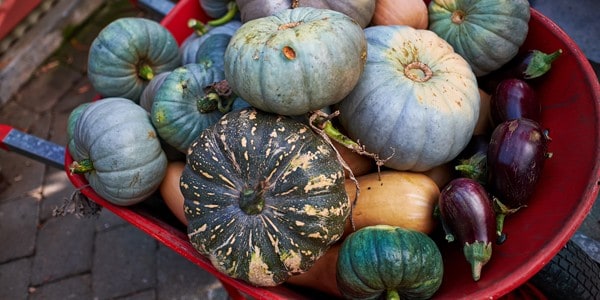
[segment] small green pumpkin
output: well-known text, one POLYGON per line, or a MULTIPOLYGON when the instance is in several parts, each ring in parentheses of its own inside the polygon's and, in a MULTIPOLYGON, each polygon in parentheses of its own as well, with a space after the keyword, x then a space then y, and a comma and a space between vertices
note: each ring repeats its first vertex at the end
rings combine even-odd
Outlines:
POLYGON ((336 276, 339 290, 346 299, 430 299, 441 286, 444 270, 441 252, 433 240, 425 234, 420 232, 387 225, 374 225, 357 230, 345 238, 340 249, 337 263, 336 276))
POLYGON ((165 79, 156 92, 151 110, 151 119, 160 137, 166 142, 180 151, 185 153, 201 131, 218 121, 227 111, 249 106, 246 102, 233 95, 226 97, 209 97, 205 89, 211 85, 222 81, 224 77, 222 71, 216 68, 198 64, 187 64, 172 71, 165 79))
POLYGON ((142 201, 153 193, 159 186, 166 172, 167 160, 159 141, 157 133, 151 123, 147 112, 140 106, 128 99, 115 97, 101 99, 91 103, 76 117, 76 123, 72 133, 72 139, 68 149, 74 161, 69 167, 71 172, 83 174, 95 192, 111 203, 119 205, 132 205, 142 201))
POLYGON ((429 5, 429 28, 452 45, 455 51, 464 57, 470 64, 476 76, 482 76, 501 67, 515 56, 528 35, 528 24, 530 17, 530 6, 528 0, 432 0, 429 5))
POLYGON ((145 87, 154 75, 171 70, 181 65, 181 59, 179 55, 179 47, 173 35, 164 27, 155 21, 139 17, 126 17, 117 19, 102 29, 92 43, 89 51, 87 75, 94 89, 105 97, 123 97, 138 103, 139 98, 145 87))
POLYGON ((335 242, 340 239, 350 210, 348 198, 344 188, 344 170, 337 158, 335 150, 306 125, 291 118, 249 108, 226 114, 219 122, 203 131, 198 139, 190 147, 180 183, 181 190, 184 197, 184 211, 189 222, 188 235, 193 246, 223 273, 257 286, 273 286, 281 283, 291 276, 306 271, 335 242))
POLYGON ((225 76, 233 91, 253 106, 265 111, 285 115, 301 115, 339 102, 350 92, 357 82, 363 70, 366 57, 366 42, 363 30, 357 23, 344 14, 331 10, 306 7, 301 7, 281 11, 274 15, 245 22, 234 34, 225 53, 225 76))

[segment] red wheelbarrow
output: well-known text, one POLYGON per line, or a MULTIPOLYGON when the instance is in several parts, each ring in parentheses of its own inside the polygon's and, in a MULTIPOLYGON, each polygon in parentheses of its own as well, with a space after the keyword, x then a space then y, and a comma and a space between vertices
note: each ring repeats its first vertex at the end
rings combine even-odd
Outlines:
MULTIPOLYGON (((526 211, 511 216, 504 229, 511 236, 504 244, 494 250, 494 257, 486 266, 486 275, 476 282, 472 280, 470 272, 458 247, 441 245, 445 272, 442 286, 433 297, 437 299, 539 299, 545 297, 531 280, 552 263, 553 259, 568 255, 574 249, 570 240, 593 206, 600 188, 600 84, 589 63, 577 45, 558 26, 538 12, 532 9, 529 34, 521 50, 536 49, 546 52, 552 52, 559 48, 563 50, 561 58, 556 61, 539 89, 539 96, 542 101, 542 123, 551 131, 552 141, 549 147, 554 156, 547 163, 539 185, 526 211)), ((71 174, 67 167, 72 161, 64 147, 31 136, 5 125, 0 125, 0 144, 3 148, 36 158, 45 163, 65 170, 74 187, 91 200, 114 213, 213 275, 218 278, 233 299, 245 299, 245 295, 257 299, 314 299, 315 294, 289 287, 285 284, 272 288, 259 288, 231 278, 221 273, 196 251, 189 242, 184 228, 143 204, 126 207, 116 206, 106 201, 88 186, 84 176, 71 174)), ((192 33, 186 22, 191 18, 207 20, 197 0, 184 0, 178 2, 161 22, 181 42, 192 33)), ((587 257, 587 261, 573 267, 593 267, 598 283, 598 265, 587 257)), ((600 286, 595 286, 596 293, 600 286)))

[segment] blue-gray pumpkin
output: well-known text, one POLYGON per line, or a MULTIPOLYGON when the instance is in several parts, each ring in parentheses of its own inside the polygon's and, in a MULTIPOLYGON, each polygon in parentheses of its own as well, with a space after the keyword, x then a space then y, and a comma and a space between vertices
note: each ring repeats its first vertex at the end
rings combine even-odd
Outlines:
POLYGON ((145 87, 154 75, 171 70, 181 65, 181 60, 179 54, 179 47, 173 35, 164 27, 155 21, 139 17, 123 17, 112 22, 102 29, 92 43, 89 51, 87 75, 94 89, 105 97, 123 97, 138 103, 139 98, 145 87))
POLYGON ((231 110, 249 106, 246 102, 233 94, 228 97, 209 97, 206 88, 223 80, 224 76, 222 70, 200 64, 188 64, 177 68, 168 74, 156 92, 151 110, 151 119, 160 137, 167 143, 183 153, 187 152, 188 148, 203 130, 217 122, 225 113, 231 110))
POLYGON ((253 106, 265 111, 285 115, 299 115, 326 107, 342 100, 354 87, 363 71, 367 52, 365 35, 361 27, 349 17, 341 13, 331 10, 305 7, 280 11, 275 15, 252 20, 245 23, 234 34, 225 53, 225 77, 234 92, 253 106))
POLYGON ((453 50, 449 44, 429 30, 418 30, 408 26, 391 26, 375 26, 365 29, 368 42, 368 59, 362 76, 355 88, 339 105, 340 121, 350 137, 364 145, 367 151, 378 154, 388 167, 399 170, 425 171, 452 160, 462 151, 471 138, 478 118, 480 106, 480 97, 475 76, 467 62, 453 50))
POLYGON ((452 45, 455 51, 465 58, 471 66, 476 76, 481 76, 498 69, 517 55, 519 49, 527 37, 530 14, 530 6, 528 0, 432 0, 428 6, 429 28, 452 45))
POLYGON ((150 121, 148 114, 143 108, 132 101, 124 98, 112 97, 95 101, 84 107, 73 112, 73 118, 75 124, 72 130, 72 138, 68 149, 74 161, 70 166, 71 171, 75 173, 83 173, 89 184, 101 197, 116 205, 131 205, 141 202, 157 190, 166 172, 167 161, 156 132, 150 121))

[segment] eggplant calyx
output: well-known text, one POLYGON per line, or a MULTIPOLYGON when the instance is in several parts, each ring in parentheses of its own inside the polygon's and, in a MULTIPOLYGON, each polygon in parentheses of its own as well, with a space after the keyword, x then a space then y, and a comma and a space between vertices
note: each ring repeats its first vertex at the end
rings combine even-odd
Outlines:
POLYGON ((562 53, 562 48, 552 53, 547 54, 538 50, 533 50, 530 55, 531 55, 531 60, 529 64, 524 72, 524 79, 532 79, 541 76, 550 70, 552 62, 554 62, 562 53))
POLYGON ((472 272, 472 276, 474 281, 480 280, 482 267, 489 261, 492 255, 492 243, 490 242, 476 241, 472 243, 465 243, 463 250, 464 255, 467 260, 471 265, 472 272))
POLYGON ((504 221, 506 216, 516 213, 520 209, 527 206, 525 204, 515 208, 511 208, 502 203, 496 196, 492 196, 493 209, 496 215, 496 229, 497 243, 499 244, 503 243, 506 238, 503 232, 504 221))
POLYGON ((485 179, 487 175, 487 155, 482 152, 478 152, 473 155, 467 159, 460 160, 459 164, 455 166, 455 170, 464 176, 468 178, 473 179, 477 181, 482 184, 485 184, 485 179))

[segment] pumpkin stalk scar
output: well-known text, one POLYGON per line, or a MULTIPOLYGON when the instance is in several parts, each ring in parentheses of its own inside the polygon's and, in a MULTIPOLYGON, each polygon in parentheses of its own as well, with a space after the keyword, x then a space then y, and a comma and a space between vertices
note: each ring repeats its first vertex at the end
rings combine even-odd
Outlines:
POLYGON ((419 82, 425 82, 433 77, 433 73, 430 67, 424 63, 416 61, 405 66, 404 71, 405 76, 414 81, 419 82))

